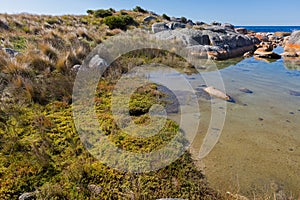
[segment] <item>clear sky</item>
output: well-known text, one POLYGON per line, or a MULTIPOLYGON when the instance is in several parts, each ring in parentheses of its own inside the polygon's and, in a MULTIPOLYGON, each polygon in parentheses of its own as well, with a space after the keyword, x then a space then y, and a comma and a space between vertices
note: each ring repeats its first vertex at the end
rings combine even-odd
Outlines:
POLYGON ((248 1, 236 0, 207 0, 203 1, 199 0, 0 0, 0 13, 19 13, 24 12, 38 14, 51 14, 55 15, 70 14, 85 14, 87 9, 113 8, 117 10, 122 9, 131 9, 138 5, 148 10, 152 10, 159 14, 165 13, 171 16, 179 17, 184 16, 190 19, 208 22, 216 21, 232 23, 236 25, 300 25, 300 0, 287 0, 283 1, 273 0, 252 0, 248 1))

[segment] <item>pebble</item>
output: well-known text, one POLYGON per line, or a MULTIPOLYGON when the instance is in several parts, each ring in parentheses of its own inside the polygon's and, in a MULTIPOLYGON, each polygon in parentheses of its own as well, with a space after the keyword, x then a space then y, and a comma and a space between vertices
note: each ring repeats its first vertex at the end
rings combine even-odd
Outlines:
POLYGON ((258 117, 259 121, 263 121, 264 119, 260 117, 259 119, 258 117))

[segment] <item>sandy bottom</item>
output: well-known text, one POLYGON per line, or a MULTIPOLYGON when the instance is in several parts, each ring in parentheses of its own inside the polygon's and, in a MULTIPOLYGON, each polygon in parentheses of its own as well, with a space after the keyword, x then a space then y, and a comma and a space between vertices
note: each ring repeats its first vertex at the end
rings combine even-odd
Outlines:
MULTIPOLYGON (((237 100, 235 104, 227 103, 227 114, 225 124, 220 139, 210 154, 201 161, 196 162, 201 166, 205 173, 211 186, 222 191, 228 191, 245 195, 249 197, 260 196, 285 192, 287 196, 300 197, 300 97, 290 95, 288 90, 300 90, 300 75, 299 71, 290 71, 286 70, 281 62, 269 64, 249 59, 235 66, 221 70, 227 93, 237 100), (253 90, 253 94, 247 94, 238 90, 243 87, 253 90)), ((200 100, 202 107, 200 130, 194 141, 192 148, 193 155, 197 160, 197 154, 202 143, 207 130, 207 125, 210 119, 210 114, 209 103, 200 100)))

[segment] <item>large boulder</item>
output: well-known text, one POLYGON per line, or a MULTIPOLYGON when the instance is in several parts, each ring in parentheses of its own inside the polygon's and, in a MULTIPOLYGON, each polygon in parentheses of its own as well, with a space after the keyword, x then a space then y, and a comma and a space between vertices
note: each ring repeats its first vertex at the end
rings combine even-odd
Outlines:
POLYGON ((259 43, 258 39, 254 37, 240 34, 232 30, 225 29, 224 27, 218 27, 214 26, 205 30, 186 29, 171 30, 160 32, 155 34, 158 39, 165 40, 177 40, 182 42, 186 46, 190 49, 192 54, 197 55, 202 54, 206 51, 209 56, 213 59, 221 60, 240 56, 249 51, 254 51, 255 45, 259 43))
POLYGON ((167 30, 170 28, 165 24, 167 23, 161 23, 163 22, 159 23, 154 23, 152 26, 152 30, 155 34, 156 33, 167 30))
POLYGON ((300 68, 300 31, 294 31, 286 42, 284 42, 285 46, 284 49, 284 53, 281 55, 285 58, 284 59, 286 65, 293 66, 292 68, 300 68))
POLYGON ((156 20, 157 18, 153 16, 148 16, 144 18, 143 21, 145 22, 149 22, 153 20, 156 20))
POLYGON ((298 56, 300 56, 300 31, 294 31, 291 35, 288 41, 285 46, 285 51, 288 52, 293 52, 297 53, 298 56))
POLYGON ((222 26, 223 27, 225 28, 234 30, 234 25, 233 25, 229 23, 223 23, 222 26))
POLYGON ((170 29, 174 30, 180 28, 186 28, 186 24, 185 24, 178 22, 171 22, 166 25, 170 28, 168 29, 170 29))

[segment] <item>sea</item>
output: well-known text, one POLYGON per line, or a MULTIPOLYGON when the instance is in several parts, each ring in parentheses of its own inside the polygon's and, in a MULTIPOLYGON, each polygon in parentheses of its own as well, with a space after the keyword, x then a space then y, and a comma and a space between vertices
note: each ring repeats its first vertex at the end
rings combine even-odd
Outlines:
POLYGON ((300 30, 300 26, 236 26, 236 28, 243 28, 241 27, 248 29, 246 30, 251 30, 257 32, 292 32, 298 30, 300 30))

